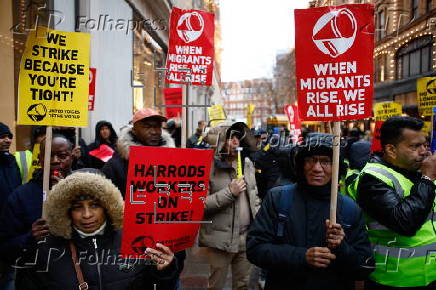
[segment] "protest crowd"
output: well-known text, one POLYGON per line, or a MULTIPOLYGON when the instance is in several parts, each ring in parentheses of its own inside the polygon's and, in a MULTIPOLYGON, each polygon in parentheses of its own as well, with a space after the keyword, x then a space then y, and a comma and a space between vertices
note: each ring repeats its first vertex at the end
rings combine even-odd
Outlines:
MULTIPOLYGON (((15 33, 25 24, 32 24, 25 14, 50 22, 46 26, 36 22, 34 27, 10 38, 12 57, 9 91, 1 90, 0 145, 0 290, 229 290, 400 290, 436 289, 436 87, 434 30, 423 32, 407 23, 409 34, 384 41, 381 35, 390 37, 399 31, 384 32, 384 22, 391 22, 384 11, 401 11, 403 6, 382 1, 310 1, 307 9, 293 9, 295 48, 289 56, 278 56, 273 81, 220 82, 221 45, 218 1, 49 1, 42 8, 31 1, 7 1, 21 7, 5 18, 21 21, 1 33, 15 33), (122 39, 118 30, 123 19, 111 20, 110 29, 100 31, 100 15, 96 31, 87 25, 95 22, 96 11, 133 17, 122 39), (136 20, 152 20, 167 25, 155 30, 147 25, 136 32, 136 20), (53 13, 63 12, 58 24, 51 23, 53 13), (281 82, 292 84, 284 90, 272 87, 281 82), (385 64, 379 71, 374 71, 374 59, 385 64), (408 42, 410 34, 420 34, 420 41, 408 42), (280 70, 281 62, 292 65, 292 70, 280 70), (202 288, 191 282, 203 278, 202 288), (384 49, 395 45, 396 52, 384 49)), ((427 27, 436 14, 434 1, 411 1, 411 23, 428 17, 427 27)), ((250 27, 262 41, 277 26, 265 33, 250 27)), ((1 45, 9 38, 0 33, 1 45)))
MULTIPOLYGON (((436 232, 434 223, 436 156, 430 153, 428 141, 421 132, 423 122, 415 117, 390 117, 381 128, 382 152, 370 152, 371 143, 363 140, 363 134, 355 130, 341 139, 336 223, 329 220, 330 192, 332 173, 333 135, 305 130, 303 136, 296 142, 281 146, 271 143, 272 136, 263 131, 251 129, 243 122, 224 122, 211 129, 202 121, 194 135, 186 141, 188 146, 197 150, 214 150, 207 196, 204 203, 204 219, 212 222, 200 225, 198 242, 210 265, 208 289, 223 289, 230 275, 233 289, 359 289, 364 284, 365 289, 435 289, 434 251, 436 232)), ((175 253, 161 243, 143 249, 149 257, 130 264, 128 260, 119 257, 129 158, 131 146, 165 147, 174 148, 176 143, 166 128, 168 120, 155 109, 145 108, 134 113, 131 123, 116 131, 108 121, 97 122, 95 141, 88 145, 82 140, 75 146, 75 130, 65 127, 54 128, 50 161, 50 193, 44 198, 42 183, 44 154, 40 154, 42 168, 31 169, 32 162, 21 162, 27 152, 11 154, 9 148, 14 137, 6 124, 0 123, 1 174, 0 221, 1 289, 74 289, 81 285, 78 289, 154 289, 181 289, 180 276, 186 262, 186 249, 175 253)), ((31 146, 45 147, 45 127, 34 127, 31 146)))

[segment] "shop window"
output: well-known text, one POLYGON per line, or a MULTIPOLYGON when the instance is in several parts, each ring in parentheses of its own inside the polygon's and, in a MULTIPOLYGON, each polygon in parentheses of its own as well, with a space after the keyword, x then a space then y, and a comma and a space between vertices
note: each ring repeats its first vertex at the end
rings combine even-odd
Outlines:
POLYGON ((397 72, 397 79, 403 79, 409 77, 418 75, 430 71, 432 66, 431 57, 432 46, 434 41, 432 36, 430 35, 428 36, 422 37, 411 41, 403 46, 399 49, 396 56, 397 72))
POLYGON ((426 13, 430 12, 432 9, 432 1, 434 0, 426 0, 426 10, 425 8, 426 13))
POLYGON ((377 39, 379 40, 383 39, 386 35, 386 27, 387 27, 386 23, 385 10, 383 9, 379 11, 377 15, 377 39))
MULTIPOLYGON (((160 73, 158 69, 162 69, 165 65, 164 59, 165 61, 163 50, 159 45, 146 30, 144 26, 141 26, 133 31, 133 79, 132 81, 134 85, 134 111, 142 108, 143 107, 151 107, 164 104, 163 96, 164 80, 164 72, 160 73)), ((134 14, 134 20, 140 22, 142 18, 136 11, 134 14)))

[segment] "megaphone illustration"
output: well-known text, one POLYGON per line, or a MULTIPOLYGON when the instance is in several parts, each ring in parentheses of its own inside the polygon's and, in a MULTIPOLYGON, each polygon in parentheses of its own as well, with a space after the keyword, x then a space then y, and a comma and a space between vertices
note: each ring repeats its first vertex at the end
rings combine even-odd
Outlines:
POLYGON ((200 37, 204 29, 204 21, 200 13, 194 11, 190 13, 186 13, 181 16, 178 21, 176 30, 178 35, 181 39, 187 43, 194 41, 200 37))
POLYGON ((330 11, 319 18, 313 29, 312 39, 317 47, 325 54, 327 54, 334 58, 344 53, 353 45, 357 31, 357 22, 352 12, 345 8, 343 8, 338 10, 330 11))

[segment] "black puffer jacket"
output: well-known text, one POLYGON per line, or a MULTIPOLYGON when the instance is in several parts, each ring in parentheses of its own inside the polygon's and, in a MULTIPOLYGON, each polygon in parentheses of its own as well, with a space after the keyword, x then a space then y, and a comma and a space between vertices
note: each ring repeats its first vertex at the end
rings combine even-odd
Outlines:
POLYGON ((376 220, 381 224, 401 235, 408 236, 413 236, 423 225, 432 209, 435 198, 436 185, 430 181, 421 178, 421 173, 398 168, 386 162, 378 156, 374 156, 369 162, 379 163, 391 168, 404 176, 414 183, 409 196, 402 198, 394 189, 372 175, 366 174, 362 175, 359 179, 357 201, 361 207, 368 215, 376 220))
MULTIPOLYGON (((171 278, 175 271, 175 262, 166 271, 157 271, 156 267, 150 264, 148 260, 123 259, 118 257, 121 243, 121 230, 114 231, 108 227, 103 235, 93 237, 81 238, 74 231, 72 239, 77 249, 77 254, 84 277, 89 286, 89 290, 109 289, 114 290, 131 290, 164 289, 173 290, 166 286, 166 278, 171 278), (95 248, 93 238, 97 246, 97 251, 95 248)), ((74 268, 69 247, 69 240, 59 237, 50 236, 45 242, 39 244, 38 252, 30 251, 21 261, 23 265, 26 260, 31 261, 36 258, 37 264, 35 268, 19 270, 17 275, 16 290, 77 290, 78 282, 74 268)))

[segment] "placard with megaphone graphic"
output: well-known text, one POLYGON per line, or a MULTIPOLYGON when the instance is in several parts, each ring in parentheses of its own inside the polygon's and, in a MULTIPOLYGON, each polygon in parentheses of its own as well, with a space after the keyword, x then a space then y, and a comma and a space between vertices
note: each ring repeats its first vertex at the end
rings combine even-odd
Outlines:
POLYGON ((312 38, 316 46, 324 53, 329 55, 334 58, 346 52, 353 44, 356 36, 357 28, 356 20, 353 14, 349 9, 344 8, 338 10, 330 11, 320 17, 313 28, 312 38))
POLYGON ((295 44, 297 91, 299 115, 302 121, 332 121, 355 120, 371 117, 372 112, 374 31, 374 4, 351 4, 333 7, 323 7, 295 10, 295 21, 296 35, 295 44))

